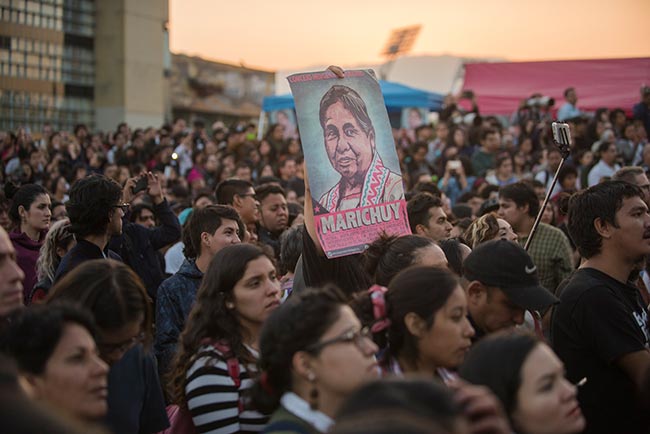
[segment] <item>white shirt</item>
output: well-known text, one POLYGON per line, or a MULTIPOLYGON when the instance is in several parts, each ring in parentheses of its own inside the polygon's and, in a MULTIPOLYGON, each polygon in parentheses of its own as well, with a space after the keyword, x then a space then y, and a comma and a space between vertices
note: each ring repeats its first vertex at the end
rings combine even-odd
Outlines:
POLYGON ((165 273, 173 275, 178 272, 185 258, 183 253, 184 245, 183 243, 179 241, 167 250, 164 257, 165 261, 165 273))
POLYGON ((285 392, 281 398, 281 405, 288 411, 312 426, 322 433, 326 433, 333 426, 334 422, 330 417, 321 412, 316 410, 312 410, 308 403, 293 392, 285 392))
MULTIPOLYGON (((437 373, 445 385, 449 385, 453 381, 458 378, 457 374, 451 371, 444 368, 436 368, 437 373)), ((398 362, 394 357, 389 360, 389 367, 388 365, 389 372, 396 376, 401 377, 405 376, 398 362)))
POLYGON ((588 175, 588 186, 590 187, 598 184, 603 177, 611 177, 621 168, 617 163, 613 167, 608 165, 601 159, 591 170, 588 175))

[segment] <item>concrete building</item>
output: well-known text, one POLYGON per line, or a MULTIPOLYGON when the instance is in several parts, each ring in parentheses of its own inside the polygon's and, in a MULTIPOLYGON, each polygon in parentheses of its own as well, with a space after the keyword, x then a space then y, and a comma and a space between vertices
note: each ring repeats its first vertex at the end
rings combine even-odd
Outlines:
POLYGON ((170 70, 168 48, 168 0, 0 0, 0 130, 15 129, 21 125, 39 133, 45 123, 50 123, 55 130, 71 130, 78 123, 86 124, 92 129, 113 130, 119 122, 125 121, 134 127, 162 124, 166 113, 171 111, 165 100, 165 71, 170 70))
POLYGON ((180 54, 173 54, 169 89, 173 118, 180 117, 190 121, 201 119, 208 127, 216 121, 222 121, 227 127, 237 121, 252 121, 257 122, 261 108, 263 96, 274 94, 275 72, 251 68, 241 65, 236 65, 180 54))

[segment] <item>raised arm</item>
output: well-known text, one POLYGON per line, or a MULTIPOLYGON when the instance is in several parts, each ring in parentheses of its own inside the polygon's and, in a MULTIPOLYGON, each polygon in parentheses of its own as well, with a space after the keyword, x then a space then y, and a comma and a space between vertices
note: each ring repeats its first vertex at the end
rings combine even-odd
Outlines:
POLYGON ((159 249, 170 244, 174 243, 180 239, 181 235, 181 227, 177 217, 173 213, 164 197, 162 188, 159 177, 149 172, 146 174, 148 182, 147 192, 153 200, 155 215, 160 222, 160 226, 150 229, 149 234, 150 241, 154 249, 159 249))
MULTIPOLYGON (((324 252, 317 235, 313 210, 312 194, 310 189, 308 172, 306 163, 304 171, 305 173, 305 205, 304 209, 305 227, 317 250, 318 254, 324 256, 324 252)), ((344 78, 344 72, 342 68, 331 64, 327 69, 335 74, 339 78, 344 78)))
POLYGON ((313 242, 319 255, 324 256, 324 251, 317 236, 314 212, 313 214, 312 196, 309 183, 309 177, 307 171, 306 164, 304 169, 305 175, 304 177, 305 181, 305 198, 304 217, 305 227, 309 236, 313 242))

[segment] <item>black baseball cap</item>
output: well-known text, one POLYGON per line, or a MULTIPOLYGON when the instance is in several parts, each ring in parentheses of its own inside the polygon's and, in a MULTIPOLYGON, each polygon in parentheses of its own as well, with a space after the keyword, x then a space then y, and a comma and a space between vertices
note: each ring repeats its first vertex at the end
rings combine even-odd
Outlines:
POLYGON ((521 246, 513 242, 505 240, 492 240, 477 246, 466 258, 463 265, 465 277, 471 281, 477 280, 487 286, 498 288, 503 291, 512 302, 523 309, 534 311, 543 311, 552 305, 559 303, 558 299, 549 291, 540 285, 537 273, 537 268, 528 254, 521 246))

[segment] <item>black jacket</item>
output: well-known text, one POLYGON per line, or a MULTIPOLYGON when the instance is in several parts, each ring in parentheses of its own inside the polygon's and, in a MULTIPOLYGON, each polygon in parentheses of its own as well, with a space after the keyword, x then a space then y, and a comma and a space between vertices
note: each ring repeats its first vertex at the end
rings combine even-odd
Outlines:
POLYGON ((158 250, 179 240, 181 236, 181 228, 178 219, 169 207, 168 202, 165 200, 159 204, 154 206, 154 213, 161 225, 150 229, 135 223, 130 222, 124 217, 122 235, 113 238, 109 244, 112 249, 119 253, 125 263, 129 265, 143 281, 149 295, 155 300, 157 289, 165 278, 164 265, 164 259, 158 250))
POLYGON ((57 269, 53 283, 57 282, 70 271, 82 263, 86 261, 98 259, 113 259, 122 262, 122 258, 116 253, 108 248, 108 245, 103 251, 96 245, 84 239, 79 239, 74 247, 68 251, 66 255, 62 259, 57 269))

